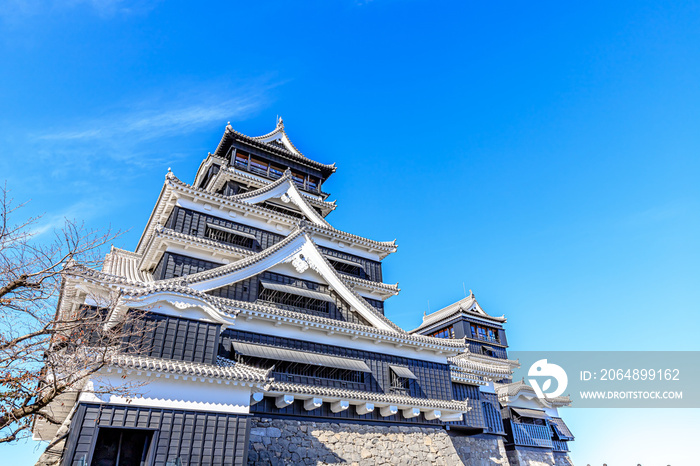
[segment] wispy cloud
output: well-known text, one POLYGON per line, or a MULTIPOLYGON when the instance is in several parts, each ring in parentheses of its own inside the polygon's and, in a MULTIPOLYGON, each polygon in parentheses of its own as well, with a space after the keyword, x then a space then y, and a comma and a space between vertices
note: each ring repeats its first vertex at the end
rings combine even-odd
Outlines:
POLYGON ((100 162, 110 159, 122 165, 131 165, 135 167, 156 163, 162 158, 172 160, 178 157, 175 144, 167 144, 170 137, 182 137, 215 125, 223 127, 227 121, 245 120, 267 103, 266 93, 268 86, 255 89, 239 90, 237 96, 225 100, 221 99, 219 93, 209 92, 192 93, 188 96, 171 98, 165 103, 162 98, 149 98, 133 101, 107 111, 98 117, 86 118, 58 126, 44 128, 40 133, 30 135, 30 139, 39 143, 36 152, 40 158, 49 161, 54 176, 77 170, 84 171, 88 168, 93 174, 100 170, 100 162))
POLYGON ((62 228, 65 224, 67 220, 73 220, 80 219, 80 221, 87 221, 97 213, 100 208, 105 206, 100 202, 96 202, 94 200, 85 200, 79 201, 69 206, 59 213, 50 215, 44 215, 37 221, 32 229, 32 234, 36 237, 40 237, 55 230, 62 228))
POLYGON ((187 134, 200 129, 204 126, 214 122, 221 123, 225 118, 234 119, 239 118, 256 110, 260 105, 260 95, 256 96, 232 99, 222 102, 208 102, 192 105, 171 105, 166 107, 137 110, 133 113, 127 112, 117 112, 109 116, 78 123, 75 128, 52 130, 38 136, 39 139, 51 141, 77 141, 112 140, 116 138, 129 137, 131 141, 143 141, 155 139, 174 134, 187 134))
POLYGON ((105 108, 96 103, 85 117, 45 119, 43 127, 30 129, 9 125, 0 128, 0 171, 19 199, 32 200, 28 214, 35 215, 47 212, 35 226, 35 234, 45 235, 64 225, 65 218, 75 218, 92 222, 103 222, 107 211, 122 216, 116 223, 134 225, 131 213, 134 209, 150 210, 150 189, 155 178, 161 180, 168 166, 172 166, 177 175, 187 178, 209 151, 214 148, 228 120, 236 125, 255 116, 271 103, 274 88, 281 84, 261 78, 252 83, 208 83, 197 86, 179 84, 141 92, 138 97, 130 97, 105 108))
POLYGON ((91 11, 101 17, 106 18, 121 14, 133 14, 146 13, 153 9, 159 2, 155 0, 148 1, 144 0, 3 0, 0 4, 0 18, 10 22, 17 22, 28 17, 55 14, 60 12, 83 8, 91 11))

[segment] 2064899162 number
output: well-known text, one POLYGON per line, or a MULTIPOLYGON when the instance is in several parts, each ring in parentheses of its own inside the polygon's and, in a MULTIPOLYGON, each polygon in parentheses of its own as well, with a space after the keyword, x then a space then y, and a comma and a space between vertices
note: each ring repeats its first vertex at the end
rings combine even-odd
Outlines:
POLYGON ((679 381, 679 369, 601 369, 601 375, 600 380, 607 380, 611 381, 620 380, 654 380, 679 381))

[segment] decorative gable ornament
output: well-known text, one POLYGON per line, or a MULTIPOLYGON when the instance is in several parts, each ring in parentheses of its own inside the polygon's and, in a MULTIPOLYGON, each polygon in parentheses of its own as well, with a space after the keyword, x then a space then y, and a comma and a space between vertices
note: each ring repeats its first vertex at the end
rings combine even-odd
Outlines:
POLYGON ((291 262, 295 269, 298 273, 302 273, 306 271, 309 267, 309 264, 301 253, 299 253, 293 257, 291 262))

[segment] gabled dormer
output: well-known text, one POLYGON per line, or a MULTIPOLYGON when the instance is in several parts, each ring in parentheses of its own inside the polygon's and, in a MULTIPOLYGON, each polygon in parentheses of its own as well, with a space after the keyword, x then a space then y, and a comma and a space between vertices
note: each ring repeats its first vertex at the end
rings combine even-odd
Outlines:
MULTIPOLYGON (((206 189, 211 180, 225 167, 230 170, 237 170, 259 179, 273 181, 282 177, 287 170, 291 170, 291 179, 300 190, 325 199, 328 195, 322 192, 321 186, 336 169, 335 164, 325 164, 312 160, 301 153, 291 141, 285 131, 283 120, 279 117, 274 131, 261 136, 251 137, 234 130, 230 124, 227 125, 223 136, 216 150, 201 165, 196 177, 195 187, 206 189)), ((241 194, 250 190, 250 185, 239 179, 230 179, 217 187, 219 193, 225 195, 241 194)))
POLYGON ((495 317, 488 314, 482 309, 471 290, 470 295, 463 299, 433 313, 424 315, 422 324, 410 332, 440 338, 460 339, 465 338, 469 344, 470 352, 501 359, 507 359, 507 343, 505 331, 503 325, 506 321, 505 317, 495 317))

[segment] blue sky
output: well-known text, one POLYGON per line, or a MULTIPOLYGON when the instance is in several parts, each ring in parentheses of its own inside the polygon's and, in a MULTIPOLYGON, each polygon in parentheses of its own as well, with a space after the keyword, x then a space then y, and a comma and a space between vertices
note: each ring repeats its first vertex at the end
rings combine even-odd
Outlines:
MULTIPOLYGON (((208 3, 179 2, 10 0, 0 6, 0 173, 17 200, 32 200, 25 213, 44 214, 40 224, 47 230, 67 216, 85 220, 92 227, 128 230, 116 245, 133 249, 155 201, 167 169, 190 183, 202 158, 216 147, 226 122, 250 136, 270 131, 279 113, 293 142, 308 156, 340 167, 324 187, 340 205, 329 219, 336 227, 379 240, 398 239, 399 252, 385 260, 385 281, 399 282, 402 293, 388 302, 386 314, 406 329, 416 327, 428 305, 433 311, 463 297, 471 288, 488 313, 507 316, 510 348, 524 350, 698 350, 700 262, 700 9, 697 2, 604 2, 569 3, 377 1, 208 3)), ((663 447, 696 437, 698 410, 573 410, 564 413, 576 437, 572 455, 577 464, 692 464, 679 449, 663 447)), ((36 455, 31 444, 0 448, 25 465, 36 455)))

